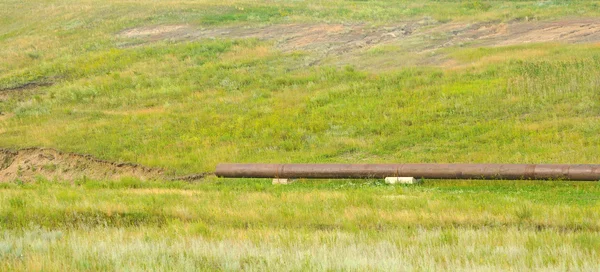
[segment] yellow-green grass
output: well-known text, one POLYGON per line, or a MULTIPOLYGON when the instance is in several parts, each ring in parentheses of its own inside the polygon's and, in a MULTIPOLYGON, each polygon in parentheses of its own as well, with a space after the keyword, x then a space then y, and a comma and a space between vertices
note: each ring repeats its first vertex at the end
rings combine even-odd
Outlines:
POLYGON ((0 73, 7 73, 43 63, 48 60, 61 59, 66 62, 71 58, 87 52, 111 48, 123 42, 115 39, 114 34, 126 28, 144 25, 173 24, 183 23, 197 25, 246 24, 260 24, 302 22, 365 22, 375 24, 383 24, 416 19, 431 18, 438 21, 500 21, 557 19, 567 17, 597 17, 600 13, 599 4, 595 1, 571 1, 563 0, 541 1, 482 1, 478 0, 432 1, 268 1, 184 1, 102 1, 95 0, 77 1, 58 0, 54 1, 23 1, 10 0, 1 2, 0 21, 2 28, 0 32, 0 56, 3 60, 0 64, 0 73))
POLYGON ((600 188, 596 183, 511 181, 475 181, 469 182, 429 181, 417 187, 389 186, 379 181, 313 181, 303 180, 288 186, 274 186, 263 180, 226 181, 211 179, 200 184, 145 182, 126 180, 115 182, 80 181, 73 184, 42 181, 31 184, 10 183, 2 185, 0 200, 0 269, 5 270, 238 270, 414 270, 459 270, 540 269, 597 270, 600 253, 600 208, 598 204, 600 188))
MULTIPOLYGON (((361 22, 378 25, 429 17, 439 21, 500 21, 598 17, 598 4, 593 1, 335 1, 320 2, 187 1, 5 1, 0 4, 0 89, 11 89, 27 83, 55 83, 23 91, 16 90, 0 93, 0 147, 16 148, 38 146, 93 155, 104 159, 136 162, 181 174, 212 171, 218 162, 492 162, 521 163, 598 163, 600 159, 600 47, 596 44, 537 44, 490 48, 450 47, 434 52, 445 61, 427 65, 428 55, 415 55, 405 50, 410 44, 383 45, 357 54, 349 66, 306 66, 305 60, 312 52, 279 52, 272 42, 249 39, 141 43, 119 37, 117 33, 131 27, 165 24, 188 24, 200 27, 309 22, 361 22), (394 59, 408 63, 403 67, 384 65, 394 59)), ((272 186, 268 180, 223 180, 211 178, 199 183, 120 181, 48 181, 41 177, 39 181, 25 184, 18 180, 0 185, 0 270, 340 270, 597 270, 600 244, 598 183, 509 181, 429 181, 417 187, 388 186, 379 181, 303 181, 287 186, 272 186)))
POLYGON ((59 71, 67 78, 24 99, 16 98, 2 104, 3 110, 13 115, 2 121, 0 144, 5 147, 42 146, 92 154, 106 159, 131 161, 184 173, 212 171, 218 162, 451 162, 562 163, 593 163, 599 160, 600 68, 600 47, 589 45, 520 46, 497 49, 457 49, 449 54, 460 68, 416 67, 381 73, 359 71, 353 68, 318 67, 295 69, 302 55, 278 53, 263 42, 250 41, 204 41, 173 44, 160 43, 138 48, 108 50, 89 54, 68 62, 50 63, 39 68, 31 68, 33 74, 45 75, 59 71), (248 57, 238 57, 240 51, 248 57))

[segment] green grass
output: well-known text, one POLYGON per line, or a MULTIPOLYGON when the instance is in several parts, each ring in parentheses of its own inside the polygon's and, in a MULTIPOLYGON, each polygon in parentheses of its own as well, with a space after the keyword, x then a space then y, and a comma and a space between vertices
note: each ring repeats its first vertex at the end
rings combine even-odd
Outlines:
MULTIPOLYGON (((531 44, 500 47, 452 46, 427 54, 415 54, 410 48, 424 48, 423 41, 413 40, 370 48, 343 60, 330 55, 322 64, 309 66, 310 52, 280 52, 272 41, 246 39, 143 42, 119 37, 118 32, 134 27, 184 23, 195 27, 246 26, 292 23, 361 23, 378 26, 412 20, 434 20, 442 22, 506 22, 599 17, 596 1, 403 1, 253 2, 249 1, 157 2, 57 1, 3 1, 0 11, 0 147, 18 148, 36 146, 89 154, 108 160, 135 162, 181 174, 212 171, 218 162, 338 162, 342 163, 421 162, 592 163, 600 162, 600 46, 596 44, 531 44), (33 89, 6 91, 28 83, 43 84, 33 89), (432 56, 446 61, 427 64, 432 56)), ((78 270, 427 270, 597 270, 600 245, 599 190, 598 183, 514 181, 427 181, 421 186, 388 186, 377 180, 302 181, 286 186, 272 186, 268 180, 227 180, 210 178, 198 183, 125 180, 115 181, 0 181, 0 270, 55 271, 78 270)))
POLYGON ((226 181, 211 179, 202 183, 151 183, 128 180, 110 183, 90 181, 75 184, 42 182, 34 184, 4 183, 0 199, 2 235, 0 241, 1 270, 25 269, 64 270, 190 270, 239 269, 262 270, 354 270, 358 269, 387 270, 400 267, 411 270, 466 269, 494 270, 511 268, 530 269, 566 268, 576 270, 595 270, 600 252, 598 205, 600 188, 596 183, 484 181, 471 182, 429 181, 419 187, 389 186, 377 181, 302 181, 286 186, 273 186, 263 180, 226 181))
POLYGON ((600 64, 599 47, 572 45, 514 47, 503 49, 458 49, 452 55, 467 66, 458 70, 418 67, 383 73, 364 72, 351 68, 317 67, 288 71, 300 59, 299 55, 271 52, 259 58, 251 57, 256 52, 265 50, 266 45, 256 41, 217 41, 199 43, 159 44, 133 49, 115 49, 83 57, 72 62, 52 64, 36 73, 64 71, 63 76, 70 79, 54 85, 31 99, 5 104, 6 110, 15 116, 5 121, 2 146, 48 146, 62 150, 88 153, 108 159, 129 161, 172 169, 184 173, 212 171, 218 162, 381 162, 385 161, 428 162, 587 163, 598 161, 600 97, 598 92, 600 64), (531 59, 526 57, 496 61, 506 54, 516 54, 530 50, 544 50, 545 55, 531 59), (245 52, 249 57, 238 59, 238 52, 245 52))

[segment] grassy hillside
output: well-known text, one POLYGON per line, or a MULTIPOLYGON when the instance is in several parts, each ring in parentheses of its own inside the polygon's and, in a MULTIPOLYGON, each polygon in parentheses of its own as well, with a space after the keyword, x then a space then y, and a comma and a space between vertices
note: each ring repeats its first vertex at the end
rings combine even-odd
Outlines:
POLYGON ((600 61, 598 44, 530 44, 488 48, 458 45, 431 50, 437 38, 424 41, 422 36, 393 44, 382 44, 354 55, 354 61, 341 66, 331 65, 346 57, 333 54, 317 65, 305 61, 315 54, 309 50, 283 52, 274 46, 274 40, 242 39, 145 40, 122 37, 121 31, 137 26, 184 23, 206 28, 219 24, 235 25, 241 27, 278 23, 356 21, 374 25, 432 17, 438 25, 445 15, 457 22, 521 19, 528 12, 542 18, 579 15, 593 15, 595 4, 588 2, 460 2, 424 2, 424 4, 364 2, 318 4, 314 3, 280 4, 233 3, 229 5, 173 3, 154 3, 150 4, 77 2, 3 4, 6 21, 2 36, 0 85, 3 90, 0 146, 16 148, 34 146, 54 147, 61 150, 88 153, 105 159, 129 161, 166 168, 183 173, 211 171, 219 161, 343 162, 556 162, 581 163, 598 161, 599 69, 600 61), (400 63, 417 58, 427 62, 431 53, 445 62, 374 71, 384 58, 400 63), (417 43, 425 51, 403 52, 417 43), (374 12, 377 16, 363 18, 365 12, 374 12))
MULTIPOLYGON (((2 1, 0 12, 0 148, 50 147, 66 152, 85 153, 109 161, 127 161, 160 168, 177 175, 213 171, 218 162, 338 162, 343 163, 416 162, 600 163, 600 152, 600 7, 594 1, 277 1, 2 1)), ((428 181, 417 187, 388 186, 379 181, 303 181, 284 187, 272 187, 269 180, 223 180, 210 177, 200 183, 82 180, 63 181, 41 176, 34 182, 0 181, 0 270, 362 270, 389 270, 401 267, 411 270, 505 270, 510 269, 597 270, 600 251, 598 183, 507 181, 428 181)))

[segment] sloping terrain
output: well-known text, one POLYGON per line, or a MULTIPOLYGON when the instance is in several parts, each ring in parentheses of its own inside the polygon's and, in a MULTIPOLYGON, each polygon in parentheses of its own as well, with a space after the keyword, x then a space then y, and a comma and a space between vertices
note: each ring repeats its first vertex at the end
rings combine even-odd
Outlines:
POLYGON ((15 180, 28 181, 34 180, 38 177, 42 177, 46 179, 55 180, 71 181, 86 178, 96 180, 117 180, 124 177, 133 177, 142 180, 156 179, 163 177, 164 171, 160 169, 154 169, 131 163, 118 163, 100 160, 88 155, 66 153, 47 148, 29 148, 16 151, 4 149, 0 149, 0 181, 11 181, 15 180))
MULTIPOLYGON (((456 162, 588 162, 598 155, 587 147, 596 143, 598 102, 597 43, 600 39, 600 19, 570 19, 549 21, 475 22, 442 22, 425 19, 378 25, 363 23, 298 23, 262 25, 199 26, 190 24, 160 24, 122 29, 106 34, 124 47, 93 51, 64 62, 50 62, 41 68, 15 74, 0 91, 0 131, 5 146, 48 146, 58 149, 67 148, 102 151, 106 157, 156 166, 183 174, 212 171, 218 162, 267 161, 339 162, 361 160, 371 161, 456 162), (503 152, 489 152, 486 148, 511 140, 503 152), (558 135, 563 129, 576 123, 570 130, 572 140, 558 135), (496 119, 503 119, 505 134, 494 133, 498 126, 496 119), (469 145, 471 152, 460 151, 476 140, 478 145, 469 145), (391 68, 383 71, 368 70, 375 67, 391 68), (577 149, 577 155, 559 153, 577 149), (532 139, 540 142, 538 147, 529 144, 532 139)), ((124 175, 121 171, 147 179, 143 171, 93 167, 88 174, 68 166, 64 172, 43 170, 50 161, 31 165, 14 166, 6 178, 43 176, 47 178, 72 179, 82 177, 114 179, 124 175)), ((64 156, 65 165, 82 165, 78 160, 69 164, 70 157, 64 156)))
POLYGON ((600 20, 596 19, 572 19, 568 20, 532 22, 492 23, 476 23, 467 25, 458 23, 451 23, 438 26, 429 30, 428 33, 446 33, 449 39, 444 44, 447 46, 468 42, 477 42, 473 45, 486 46, 502 46, 532 43, 560 42, 569 43, 592 43, 600 41, 600 20))
POLYGON ((0 0, 0 147, 15 148, 0 151, 0 271, 395 271, 600 271, 600 187, 597 182, 484 180, 428 180, 416 186, 388 186, 381 180, 301 180, 285 186, 275 186, 267 179, 223 179, 207 175, 221 162, 264 163, 600 163, 600 7, 598 1, 542 0, 432 0, 228 1, 0 0), (172 182, 168 180, 198 180, 203 182, 172 182))
MULTIPOLYGON (((401 23, 383 27, 373 27, 366 24, 333 24, 313 23, 291 24, 278 24, 259 27, 245 26, 236 26, 201 28, 190 25, 169 25, 147 26, 124 30, 118 34, 122 38, 136 39, 145 42, 154 42, 162 40, 178 41, 206 39, 244 39, 253 38, 264 40, 273 41, 276 48, 284 52, 306 51, 314 54, 317 63, 323 57, 331 55, 335 56, 347 54, 362 48, 369 48, 376 45, 396 41, 407 37, 417 29, 433 23, 430 19, 401 23)), ((140 44, 135 42, 131 45, 140 44)))
POLYGON ((147 167, 142 165, 124 162, 113 162, 96 158, 90 155, 63 152, 50 148, 27 148, 14 151, 12 150, 0 148, 0 182, 8 182, 17 180, 24 181, 33 181, 38 178, 42 178, 47 180, 74 181, 84 179, 113 181, 128 177, 146 181, 146 180, 197 181, 212 173, 201 173, 178 176, 167 174, 164 169, 147 167))
POLYGON ((444 47, 468 43, 480 46, 501 46, 531 43, 557 42, 574 43, 587 43, 600 42, 600 19, 576 19, 555 21, 533 22, 517 21, 509 23, 483 22, 485 23, 441 23, 431 19, 424 19, 416 21, 412 21, 382 26, 368 26, 364 24, 316 24, 312 23, 294 24, 283 24, 255 27, 250 26, 220 27, 198 27, 191 25, 168 25, 146 26, 127 29, 117 34, 122 38, 136 39, 146 42, 154 42, 162 40, 176 41, 206 39, 237 39, 254 38, 274 41, 277 47, 285 52, 300 50, 314 52, 324 55, 341 55, 383 44, 398 44, 410 38, 429 39, 424 44, 414 49, 421 50, 444 47))

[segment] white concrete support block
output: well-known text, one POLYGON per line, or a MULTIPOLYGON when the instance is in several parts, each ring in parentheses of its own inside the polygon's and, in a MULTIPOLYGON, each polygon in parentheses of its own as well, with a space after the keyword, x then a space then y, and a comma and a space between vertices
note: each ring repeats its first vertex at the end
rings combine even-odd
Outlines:
POLYGON ((385 179, 385 183, 388 184, 416 184, 420 182, 420 180, 418 180, 413 177, 386 177, 385 179))
POLYGON ((272 183, 273 185, 278 184, 283 184, 281 185, 290 184, 294 182, 294 180, 292 179, 280 179, 277 178, 273 179, 272 183))

